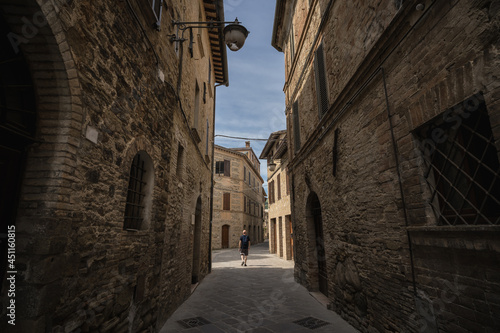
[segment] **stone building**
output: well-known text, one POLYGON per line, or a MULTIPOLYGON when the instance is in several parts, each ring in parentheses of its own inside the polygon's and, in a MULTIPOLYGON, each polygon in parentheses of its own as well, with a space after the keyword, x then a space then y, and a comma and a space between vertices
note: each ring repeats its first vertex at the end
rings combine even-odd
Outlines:
POLYGON ((263 210, 265 198, 262 191, 263 180, 260 174, 260 162, 250 146, 250 142, 246 142, 246 146, 242 148, 226 148, 215 144, 214 167, 214 181, 212 235, 212 249, 229 248, 237 248, 242 230, 246 230, 253 245, 263 241, 263 210))
POLYGON ((223 1, 219 0, 187 1, 128 0, 124 1, 0 0, 0 87, 1 245, 2 305, 0 331, 37 332, 132 332, 155 331, 190 294, 192 284, 204 278, 210 271, 209 228, 214 118, 215 85, 228 84, 226 52, 221 29, 189 29, 182 33, 171 21, 224 21, 223 1), (177 33, 187 41, 173 43, 170 38, 177 33), (16 256, 6 266, 7 252, 16 256), (15 326, 5 323, 15 319, 15 326), (13 303, 16 309, 6 309, 13 303))
POLYGON ((500 178, 499 174, 500 132, 500 1, 452 1, 393 1, 277 0, 272 45, 285 56, 285 84, 289 163, 292 191, 292 213, 294 225, 295 278, 311 290, 319 290, 329 298, 332 308, 362 332, 500 332, 500 237, 500 178))
POLYGON ((267 159, 267 172, 269 199, 268 224, 269 228, 269 247, 270 253, 274 253, 285 260, 289 260, 293 259, 293 231, 290 198, 290 181, 288 169, 288 147, 286 130, 271 133, 260 155, 259 159, 267 159))

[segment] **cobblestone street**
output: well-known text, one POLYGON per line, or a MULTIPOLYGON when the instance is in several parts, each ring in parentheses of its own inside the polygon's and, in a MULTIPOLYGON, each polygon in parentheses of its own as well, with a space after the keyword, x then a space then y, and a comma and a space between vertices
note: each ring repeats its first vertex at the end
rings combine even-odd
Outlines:
POLYGON ((246 268, 242 265, 237 249, 218 250, 213 252, 213 271, 198 286, 191 296, 169 319, 160 332, 164 333, 179 332, 301 332, 329 332, 358 332, 335 313, 325 308, 320 298, 316 299, 302 286, 293 281, 293 261, 280 260, 273 254, 269 254, 268 241, 251 247, 246 268))

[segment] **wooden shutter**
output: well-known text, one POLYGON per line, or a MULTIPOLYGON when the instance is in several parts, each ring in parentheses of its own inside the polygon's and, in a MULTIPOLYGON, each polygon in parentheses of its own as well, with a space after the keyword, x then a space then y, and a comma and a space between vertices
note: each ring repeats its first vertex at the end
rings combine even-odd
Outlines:
POLYGON ((230 177, 230 161, 228 160, 224 160, 224 176, 230 177))
POLYGON ((287 195, 290 195, 291 190, 290 189, 291 185, 290 187, 290 173, 288 169, 286 174, 287 180, 286 178, 287 186, 286 184, 287 188, 287 195))
POLYGON ((318 106, 319 118, 320 118, 328 111, 329 105, 328 101, 327 84, 326 74, 325 67, 325 62, 323 48, 323 44, 320 44, 315 52, 314 66, 315 66, 316 89, 318 106))
POLYGON ((244 196, 244 211, 246 214, 247 210, 247 198, 248 197, 244 196))
POLYGON ((297 152, 300 150, 300 127, 299 116, 298 111, 299 113, 298 106, 298 101, 294 101, 292 108, 293 116, 293 124, 294 144, 294 151, 297 152))
POLYGON ((278 194, 277 196, 279 201, 281 198, 281 183, 280 174, 278 174, 277 177, 277 189, 278 194))
POLYGON ((223 196, 223 210, 230 210, 230 193, 224 193, 223 196))
POLYGON ((246 180, 246 168, 244 165, 244 183, 246 180))
POLYGON ((333 175, 335 178, 337 171, 338 153, 338 144, 339 128, 337 128, 334 133, 334 144, 332 153, 333 161, 333 175))
POLYGON ((269 201, 270 203, 274 203, 274 179, 269 185, 269 201))

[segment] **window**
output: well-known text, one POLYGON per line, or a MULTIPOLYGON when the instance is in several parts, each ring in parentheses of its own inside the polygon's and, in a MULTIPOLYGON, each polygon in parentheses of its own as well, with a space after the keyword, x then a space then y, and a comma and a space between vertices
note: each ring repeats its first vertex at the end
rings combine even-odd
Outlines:
POLYGON ((249 170, 248 175, 248 184, 250 187, 251 183, 251 174, 249 170))
POLYGON ((244 165, 244 173, 243 171, 244 175, 244 182, 246 182, 246 177, 247 179, 246 174, 246 168, 244 165))
POLYGON ((299 113, 298 106, 298 101, 294 101, 292 108, 293 124, 294 144, 294 151, 297 152, 300 150, 300 127, 299 116, 298 111, 299 113))
POLYGON ((278 174, 277 177, 277 194, 278 200, 281 200, 281 182, 280 175, 282 174, 278 174))
POLYGON ((163 1, 161 0, 136 0, 137 3, 142 13, 146 20, 148 27, 152 27, 159 31, 160 29, 162 13, 163 1))
POLYGON ((223 210, 230 210, 230 193, 223 193, 223 210))
POLYGON ((151 208, 152 199, 151 199, 154 180, 154 172, 151 159, 145 152, 139 152, 133 159, 130 171, 124 218, 123 230, 135 230, 146 229, 151 208))
POLYGON ((151 3, 151 7, 158 21, 160 21, 161 17, 162 2, 164 2, 161 0, 147 0, 151 3))
POLYGON ((475 95, 427 123, 415 131, 424 162, 424 177, 428 186, 430 197, 428 201, 432 208, 440 225, 478 225, 483 224, 500 225, 500 167, 489 118, 482 95, 475 95))
POLYGON ((200 89, 198 83, 199 82, 196 82, 195 87, 195 92, 194 111, 194 118, 193 129, 194 127, 197 131, 198 129, 199 123, 200 103, 200 89))
POLYGON ((212 66, 210 58, 209 59, 208 75, 208 81, 209 85, 211 84, 212 70, 212 66))
POLYGON ((319 117, 320 119, 328 111, 329 105, 328 101, 327 84, 323 46, 322 42, 315 51, 314 66, 315 70, 316 88, 319 117))
POLYGON ((182 145, 180 143, 178 146, 177 161, 176 174, 178 178, 182 178, 182 174, 184 167, 184 149, 182 145))
POLYGON ((334 134, 334 144, 332 150, 332 156, 333 162, 332 160, 333 168, 332 173, 335 178, 337 173, 338 153, 338 138, 340 129, 338 128, 336 128, 334 134))
POLYGON ((246 214, 247 210, 247 198, 248 197, 244 196, 244 211, 246 214))
POLYGON ((203 95, 203 103, 206 104, 207 87, 206 82, 205 81, 203 84, 204 88, 203 95))
POLYGON ((215 173, 220 175, 221 173, 223 176, 224 172, 224 161, 217 161, 216 164, 216 169, 215 173))
POLYGON ((210 120, 206 119, 206 140, 205 155, 208 156, 209 152, 209 136, 210 126, 209 121, 210 120))
POLYGON ((221 175, 228 176, 229 178, 230 174, 230 162, 229 160, 225 160, 223 161, 217 161, 216 164, 216 169, 215 173, 221 175))
POLYGON ((294 29, 292 24, 290 31, 289 42, 290 48, 290 52, 291 62, 293 62, 295 55, 295 50, 294 33, 294 29))

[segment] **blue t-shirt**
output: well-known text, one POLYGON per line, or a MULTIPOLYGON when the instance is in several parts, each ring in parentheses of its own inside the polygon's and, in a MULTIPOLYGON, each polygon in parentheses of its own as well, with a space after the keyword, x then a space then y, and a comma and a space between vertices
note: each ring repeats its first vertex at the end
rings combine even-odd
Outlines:
POLYGON ((241 244, 241 248, 244 249, 248 249, 248 244, 249 246, 250 239, 248 235, 242 235, 240 238, 241 244))

